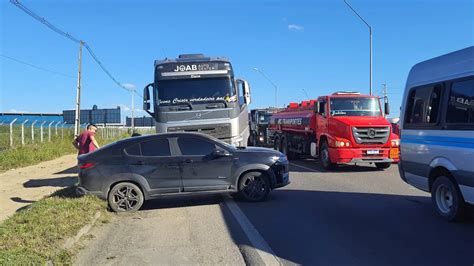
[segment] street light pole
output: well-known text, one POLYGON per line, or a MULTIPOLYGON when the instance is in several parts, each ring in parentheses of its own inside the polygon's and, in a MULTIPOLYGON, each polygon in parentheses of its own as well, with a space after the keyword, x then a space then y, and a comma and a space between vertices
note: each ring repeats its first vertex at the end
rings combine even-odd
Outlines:
POLYGON ((80 132, 80 101, 81 95, 80 97, 81 85, 81 78, 82 58, 82 52, 83 42, 81 39, 79 48, 78 69, 77 89, 76 94, 76 104, 75 111, 74 136, 78 136, 80 132))
POLYGON ((277 98, 278 89, 277 85, 269 78, 266 76, 264 72, 257 68, 253 68, 253 70, 257 71, 259 73, 268 81, 274 86, 275 92, 275 107, 278 107, 278 96, 277 98))
POLYGON ((372 28, 358 13, 346 0, 344 0, 344 3, 360 18, 366 25, 369 29, 370 47, 370 70, 369 79, 370 95, 372 95, 372 28))

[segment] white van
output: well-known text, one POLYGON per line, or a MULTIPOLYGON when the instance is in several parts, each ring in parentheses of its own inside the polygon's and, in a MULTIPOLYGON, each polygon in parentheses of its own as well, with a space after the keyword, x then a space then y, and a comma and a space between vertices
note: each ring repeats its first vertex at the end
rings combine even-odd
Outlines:
POLYGON ((461 50, 422 62, 413 66, 408 76, 401 111, 400 121, 401 133, 401 160, 399 164, 399 169, 401 177, 404 181, 420 189, 431 193, 432 201, 437 212, 449 221, 456 221, 462 219, 470 206, 474 204, 474 45, 461 50))

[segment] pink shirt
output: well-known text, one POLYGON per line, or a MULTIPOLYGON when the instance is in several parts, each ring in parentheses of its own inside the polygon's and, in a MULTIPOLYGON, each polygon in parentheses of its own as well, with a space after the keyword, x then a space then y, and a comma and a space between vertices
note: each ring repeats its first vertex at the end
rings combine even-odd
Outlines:
POLYGON ((86 130, 78 136, 77 140, 79 143, 79 155, 84 154, 95 151, 97 149, 96 148, 92 141, 91 137, 95 135, 95 133, 90 131, 86 130))

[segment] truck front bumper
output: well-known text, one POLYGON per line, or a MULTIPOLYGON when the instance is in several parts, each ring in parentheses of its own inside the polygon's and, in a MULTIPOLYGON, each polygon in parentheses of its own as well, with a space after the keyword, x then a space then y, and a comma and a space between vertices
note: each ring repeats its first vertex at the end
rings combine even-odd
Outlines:
POLYGON ((333 163, 341 164, 364 163, 397 163, 399 160, 399 148, 329 148, 329 152, 330 158, 333 163), (378 151, 378 154, 370 154, 370 151, 378 151))

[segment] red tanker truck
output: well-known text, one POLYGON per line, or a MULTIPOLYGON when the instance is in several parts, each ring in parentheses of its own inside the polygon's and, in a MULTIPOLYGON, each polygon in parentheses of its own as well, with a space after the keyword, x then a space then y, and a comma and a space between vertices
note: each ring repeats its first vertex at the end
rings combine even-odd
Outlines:
MULTIPOLYGON (((339 164, 348 164, 373 163, 378 168, 384 169, 399 161, 399 141, 398 136, 392 133, 391 124, 385 119, 381 109, 380 98, 376 96, 362 95, 356 92, 338 92, 327 96, 321 96, 316 100, 304 101, 300 103, 290 103, 286 109, 273 115, 270 120, 268 129, 273 137, 274 148, 284 153, 291 159, 301 155, 305 156, 318 157, 324 169, 330 169, 339 164)), ((388 103, 385 103, 385 111, 388 115, 388 103)))

